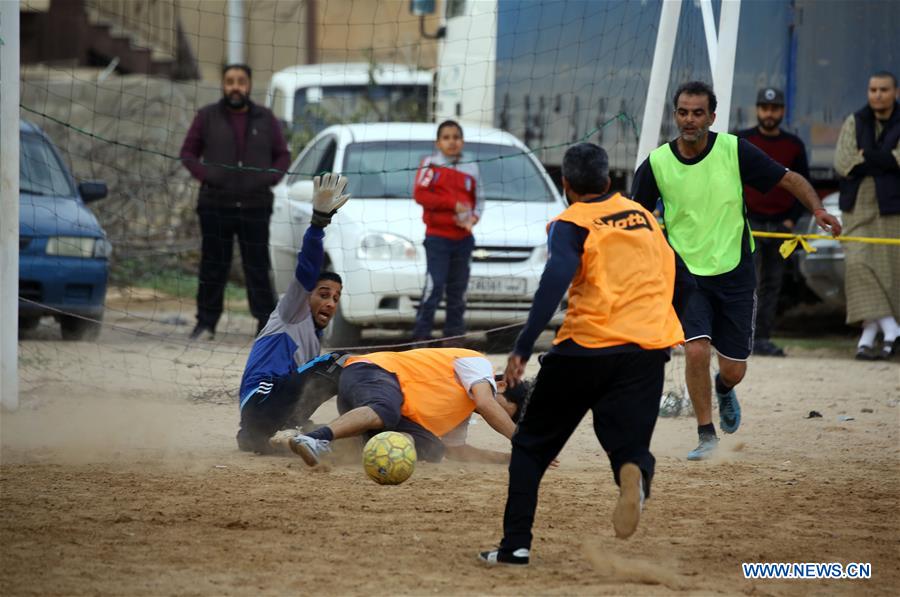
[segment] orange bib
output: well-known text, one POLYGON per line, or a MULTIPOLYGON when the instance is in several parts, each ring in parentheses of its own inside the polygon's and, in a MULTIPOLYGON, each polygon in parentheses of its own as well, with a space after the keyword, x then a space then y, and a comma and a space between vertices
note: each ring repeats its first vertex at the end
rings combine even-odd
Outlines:
POLYGON ((397 376, 404 398, 401 414, 419 424, 439 437, 449 432, 469 417, 476 407, 468 392, 459 382, 454 371, 454 362, 457 358, 484 357, 481 353, 467 349, 442 348, 438 349, 419 349, 400 352, 379 352, 347 358, 345 366, 358 362, 369 362, 397 376))
POLYGON ((675 267, 673 252, 652 215, 638 204, 617 193, 606 200, 592 203, 577 202, 558 216, 557 220, 570 222, 588 231, 580 266, 570 286, 568 307, 564 321, 554 341, 558 344, 569 339, 586 348, 602 348, 634 343, 645 349, 667 348, 684 342, 683 330, 672 305, 675 267))

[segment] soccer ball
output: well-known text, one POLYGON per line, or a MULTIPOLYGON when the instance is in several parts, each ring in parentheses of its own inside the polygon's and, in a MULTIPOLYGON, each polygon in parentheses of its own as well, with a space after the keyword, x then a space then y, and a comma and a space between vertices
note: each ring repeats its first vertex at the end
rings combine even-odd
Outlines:
POLYGON ((393 485, 402 483, 413 474, 417 458, 414 442, 401 432, 387 431, 376 435, 367 442, 363 450, 363 466, 369 477, 379 484, 386 484, 393 485))

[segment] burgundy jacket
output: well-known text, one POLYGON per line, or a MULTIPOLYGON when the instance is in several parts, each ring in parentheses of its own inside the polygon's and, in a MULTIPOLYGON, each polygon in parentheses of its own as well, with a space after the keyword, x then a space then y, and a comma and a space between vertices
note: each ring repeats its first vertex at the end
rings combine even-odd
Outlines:
POLYGON ((180 157, 186 167, 201 183, 198 203, 199 207, 255 208, 271 208, 273 197, 270 187, 278 183, 290 165, 290 155, 279 123, 270 110, 250 102, 248 112, 236 113, 229 110, 223 99, 199 110, 188 132, 180 152, 180 157))

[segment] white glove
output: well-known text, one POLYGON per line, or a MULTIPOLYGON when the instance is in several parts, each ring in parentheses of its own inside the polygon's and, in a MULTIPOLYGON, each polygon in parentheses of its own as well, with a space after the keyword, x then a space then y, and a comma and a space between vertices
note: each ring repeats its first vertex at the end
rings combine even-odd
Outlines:
POLYGON ((313 225, 323 228, 331 223, 331 218, 344 203, 350 198, 349 194, 341 195, 349 180, 343 176, 329 173, 321 177, 316 175, 313 180, 314 185, 313 196, 313 215, 311 221, 313 225))

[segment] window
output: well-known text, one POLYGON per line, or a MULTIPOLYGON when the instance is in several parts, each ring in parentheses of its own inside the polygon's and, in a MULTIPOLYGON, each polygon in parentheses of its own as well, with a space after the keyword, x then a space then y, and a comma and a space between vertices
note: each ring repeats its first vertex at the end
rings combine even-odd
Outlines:
POLYGON ((272 105, 271 107, 274 114, 283 125, 286 123, 285 98, 284 92, 278 88, 274 88, 272 95, 272 105))
POLYGON ((447 0, 446 17, 448 19, 465 15, 466 9, 466 0, 447 0))
MULTIPOLYGON (((356 198, 411 198, 416 169, 423 158, 435 150, 431 141, 386 141, 378 142, 355 143, 348 146, 345 156, 343 172, 349 179, 348 191, 356 198)), ((513 201, 544 202, 553 201, 553 194, 547 186, 542 173, 531 159, 515 147, 490 144, 466 143, 463 160, 479 160, 480 180, 486 200, 493 201, 513 201)))
POLYGON ((427 119, 428 85, 372 85, 330 85, 317 88, 319 93, 315 101, 310 101, 307 93, 308 89, 302 88, 296 91, 294 101, 293 130, 309 130, 318 132, 330 125, 340 123, 404 121, 423 122, 427 119))
POLYGON ((309 180, 316 175, 333 170, 336 147, 336 139, 332 136, 327 136, 320 139, 307 149, 295 164, 286 184, 291 185, 301 180, 309 180))
POLYGON ((55 152, 46 140, 42 136, 34 134, 21 134, 20 139, 20 192, 29 194, 62 197, 75 197, 76 193, 66 170, 55 152))

